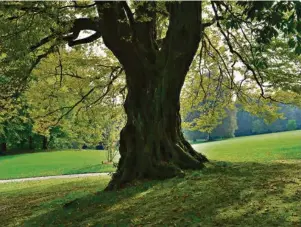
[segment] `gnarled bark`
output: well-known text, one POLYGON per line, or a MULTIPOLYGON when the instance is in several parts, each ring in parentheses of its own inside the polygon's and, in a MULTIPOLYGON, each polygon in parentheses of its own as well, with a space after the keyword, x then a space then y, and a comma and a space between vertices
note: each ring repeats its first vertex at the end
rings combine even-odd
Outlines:
POLYGON ((180 92, 175 90, 172 84, 165 84, 166 76, 161 76, 158 84, 151 85, 146 89, 142 87, 137 87, 129 88, 128 95, 125 104, 125 110, 128 118, 127 123, 120 135, 120 152, 121 158, 119 162, 117 171, 114 175, 112 180, 106 190, 116 189, 120 187, 124 184, 136 179, 141 179, 145 178, 152 179, 162 179, 184 174, 182 170, 189 169, 202 169, 204 161, 208 161, 205 156, 196 152, 184 138, 181 129, 181 119, 179 113, 180 108, 179 101, 179 96, 180 92))

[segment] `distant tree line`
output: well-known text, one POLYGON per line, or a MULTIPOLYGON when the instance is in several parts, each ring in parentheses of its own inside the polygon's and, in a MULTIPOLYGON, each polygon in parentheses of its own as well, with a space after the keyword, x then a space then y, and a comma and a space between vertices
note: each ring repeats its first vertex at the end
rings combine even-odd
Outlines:
POLYGON ((58 126, 51 128, 47 136, 39 134, 33 130, 33 126, 30 122, 25 123, 15 124, 11 122, 5 122, 5 126, 0 136, 0 155, 5 155, 8 151, 10 154, 21 153, 25 153, 33 151, 42 150, 65 149, 96 149, 100 150, 109 149, 109 145, 107 140, 112 140, 112 144, 116 143, 110 138, 117 133, 109 131, 103 135, 103 141, 99 141, 98 143, 92 143, 86 142, 81 139, 76 139, 65 132, 62 127, 58 126))
POLYGON ((32 151, 36 150, 40 150, 70 148, 80 148, 81 144, 75 141, 70 140, 67 134, 62 130, 60 126, 54 127, 49 131, 49 135, 47 136, 38 133, 33 130, 33 126, 31 122, 16 122, 8 121, 3 123, 4 127, 0 135, 0 145, 1 143, 0 151, 0 155, 6 154, 7 150, 11 153, 20 153, 32 151))
MULTIPOLYGON (((117 148, 118 134, 121 123, 114 118, 115 122, 108 120, 101 129, 101 134, 97 135, 93 134, 93 131, 86 134, 77 133, 68 131, 65 125, 59 125, 51 127, 47 130, 47 134, 39 131, 35 129, 35 123, 26 112, 24 107, 10 118, 1 122, 0 127, 0 155, 22 153, 24 153, 41 150, 75 149, 87 149, 110 150, 108 160, 112 160, 117 148)), ((86 127, 70 121, 70 125, 74 124, 72 128, 79 127, 82 131, 86 131, 86 127)))
POLYGON ((238 106, 233 110, 226 110, 227 116, 223 120, 211 133, 207 133, 196 130, 195 131, 189 130, 184 130, 184 134, 187 139, 191 141, 204 140, 216 140, 236 137, 270 133, 288 131, 301 129, 301 109, 297 107, 289 105, 280 104, 279 107, 280 107, 279 111, 283 116, 282 118, 278 119, 271 123, 266 122, 263 118, 253 115, 245 110, 238 106))
MULTIPOLYGON (((15 152, 19 153, 37 150, 58 149, 79 149, 84 147, 90 149, 106 149, 109 145, 110 141, 117 141, 118 130, 111 130, 111 124, 106 125, 108 126, 103 132, 104 141, 99 141, 99 144, 86 142, 81 139, 76 139, 65 132, 61 126, 52 127, 47 136, 35 132, 33 128, 33 122, 20 113, 20 115, 8 121, 2 122, 2 128, 0 136, 0 154, 4 154, 9 150, 10 154, 15 152)), ((222 123, 218 125, 209 133, 196 130, 183 130, 186 138, 191 141, 205 140, 207 141, 260 134, 287 131, 301 129, 301 109, 294 106, 286 105, 281 104, 279 112, 283 114, 283 117, 269 124, 263 118, 253 115, 237 105, 236 108, 227 109, 225 110, 226 116, 222 121, 222 123)), ((194 118, 198 116, 196 113, 191 113, 189 117, 194 118)))

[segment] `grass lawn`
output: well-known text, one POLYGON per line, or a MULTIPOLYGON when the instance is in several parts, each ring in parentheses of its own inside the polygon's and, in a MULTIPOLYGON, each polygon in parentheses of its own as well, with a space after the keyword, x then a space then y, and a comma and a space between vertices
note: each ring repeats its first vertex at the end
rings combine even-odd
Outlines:
POLYGON ((301 130, 297 130, 299 131, 294 131, 268 134, 235 138, 221 141, 211 142, 192 145, 198 151, 205 154, 210 160, 226 161, 235 162, 267 162, 279 160, 301 159, 301 130))
MULTIPOLYGON (((61 179, 24 182, 0 184, 0 226, 24 226, 24 220, 40 217, 48 212, 50 212, 59 207, 63 204, 85 196, 92 195, 96 192, 103 189, 108 182, 109 177, 91 177, 87 178, 61 179)), ((41 226, 42 224, 32 225, 33 226, 41 226)), ((47 226, 47 223, 43 224, 47 226)))
POLYGON ((70 174, 86 173, 95 172, 110 172, 114 170, 113 166, 108 164, 101 164, 102 161, 106 161, 106 151, 100 151, 80 150, 76 151, 68 150, 66 151, 40 152, 34 153, 15 155, 11 155, 0 157, 0 179, 8 179, 28 177, 47 176, 53 175, 70 174))
POLYGON ((299 130, 294 132, 274 134, 253 137, 249 137, 211 143, 196 145, 197 149, 202 149, 207 154, 209 158, 217 160, 207 164, 207 168, 200 171, 189 171, 184 178, 175 178, 163 181, 154 181, 144 182, 117 192, 102 192, 108 181, 109 177, 92 177, 84 179, 71 179, 49 180, 34 182, 0 184, 0 223, 4 226, 160 226, 301 226, 301 160, 299 156, 301 149, 294 148, 301 144, 297 137, 301 138, 299 130), (264 139, 269 145, 265 146, 264 139), (265 153, 260 156, 260 151, 265 153), (228 149, 227 145, 233 147, 228 149), (278 146, 273 144, 278 142, 278 146), (215 148, 215 144, 220 149, 215 148))

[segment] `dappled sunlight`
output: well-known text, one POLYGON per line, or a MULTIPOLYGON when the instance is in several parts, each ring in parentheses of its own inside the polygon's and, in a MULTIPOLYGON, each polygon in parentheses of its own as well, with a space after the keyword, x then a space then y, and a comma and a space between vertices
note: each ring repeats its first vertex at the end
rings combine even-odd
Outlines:
MULTIPOLYGON (((219 225, 235 225, 250 226, 263 225, 268 226, 280 223, 284 226, 297 225, 301 223, 301 219, 298 215, 301 211, 299 204, 301 193, 300 188, 301 184, 300 163, 291 164, 277 163, 252 163, 242 162, 238 163, 224 162, 212 162, 207 164, 206 168, 200 171, 188 171, 184 178, 174 178, 169 180, 144 182, 117 192, 98 192, 101 188, 96 189, 97 182, 93 180, 94 183, 89 186, 92 193, 74 192, 68 190, 68 184, 66 180, 62 188, 67 194, 57 199, 50 197, 42 201, 34 200, 29 206, 37 206, 40 215, 35 215, 28 218, 25 226, 32 226, 36 223, 49 226, 68 225, 73 226, 114 224, 119 225, 171 225, 185 223, 192 225, 198 223, 205 226, 219 225), (73 198, 77 199, 70 203, 73 198), (52 209, 47 208, 51 205, 52 209)), ((86 190, 87 185, 77 184, 78 190, 86 190)), ((45 186, 50 196, 50 190, 56 190, 45 186)), ((32 193, 36 190, 31 188, 32 193)), ((15 190, 14 194, 19 193, 15 190)))
POLYGON ((266 182, 254 179, 252 187, 246 187, 240 194, 240 200, 239 202, 220 209, 216 218, 221 221, 228 224, 247 221, 251 221, 255 224, 262 224, 263 220, 267 225, 271 225, 277 221, 285 226, 289 223, 296 225, 301 223, 301 219, 299 215, 300 209, 298 206, 300 199, 296 198, 292 200, 288 199, 299 190, 301 183, 301 176, 298 170, 289 166, 279 166, 277 167, 282 170, 278 175, 275 171, 271 179, 266 179, 266 182), (291 171, 295 169, 295 172, 291 171), (286 178, 290 176, 292 178, 286 178), (294 177, 295 173, 296 177, 294 177))

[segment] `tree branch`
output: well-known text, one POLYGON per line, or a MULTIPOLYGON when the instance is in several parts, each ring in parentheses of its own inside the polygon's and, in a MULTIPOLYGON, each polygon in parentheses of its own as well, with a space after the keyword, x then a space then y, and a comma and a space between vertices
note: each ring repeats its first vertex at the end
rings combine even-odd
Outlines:
POLYGON ((99 25, 101 29, 101 32, 104 43, 114 54, 118 58, 122 65, 129 65, 126 63, 134 61, 134 57, 136 54, 136 50, 135 45, 133 45, 132 39, 134 34, 130 25, 127 21, 127 17, 131 17, 127 8, 123 8, 126 7, 125 3, 119 2, 115 2, 96 1, 97 10, 99 15, 99 25))
POLYGON ((50 35, 40 40, 40 42, 36 43, 38 44, 33 45, 29 48, 31 52, 32 51, 33 51, 45 44, 49 42, 55 38, 55 35, 53 34, 50 35))
POLYGON ((83 9, 90 8, 96 6, 96 3, 87 5, 78 5, 76 1, 73 1, 74 4, 72 5, 67 5, 60 8, 58 9, 73 8, 83 9))
POLYGON ((63 37, 63 40, 67 41, 69 46, 73 46, 81 44, 88 43, 92 42, 101 37, 101 34, 99 24, 97 20, 97 18, 77 18, 79 19, 75 19, 75 20, 72 27, 70 31, 72 34, 63 37), (83 31, 84 30, 91 30, 96 32, 90 36, 83 39, 77 40, 76 40, 78 37, 81 31, 83 31))
POLYGON ((201 28, 200 24, 201 18, 201 2, 184 2, 168 2, 168 9, 170 14, 168 30, 167 31, 166 37, 163 41, 163 44, 160 53, 165 62, 163 71, 167 68, 172 71, 177 65, 174 75, 170 77, 171 82, 176 80, 178 84, 175 84, 175 90, 180 89, 183 83, 185 78, 181 78, 186 74, 189 69, 191 63, 196 52, 201 38, 201 28), (177 77, 181 74, 180 78, 177 77), (181 19, 185 17, 185 20, 181 19))
POLYGON ((213 23, 214 25, 216 21, 224 19, 222 16, 217 16, 219 17, 215 17, 210 21, 205 23, 201 23, 201 25, 202 29, 204 29, 213 25, 213 23))
MULTIPOLYGON (((217 25, 224 38, 226 41, 229 48, 230 52, 236 55, 247 68, 247 69, 251 71, 255 80, 261 91, 261 96, 264 97, 264 90, 262 85, 257 77, 256 73, 252 66, 243 58, 241 54, 236 51, 233 47, 230 41, 228 36, 226 35, 221 26, 219 22, 217 22, 217 25)), ((218 17, 217 9, 216 8, 213 2, 211 3, 212 7, 216 17, 218 17)))

